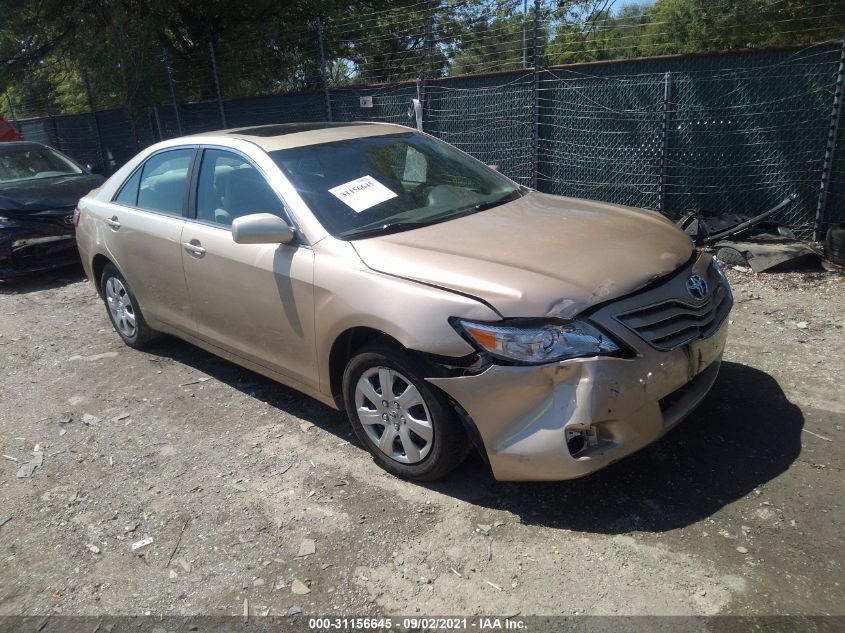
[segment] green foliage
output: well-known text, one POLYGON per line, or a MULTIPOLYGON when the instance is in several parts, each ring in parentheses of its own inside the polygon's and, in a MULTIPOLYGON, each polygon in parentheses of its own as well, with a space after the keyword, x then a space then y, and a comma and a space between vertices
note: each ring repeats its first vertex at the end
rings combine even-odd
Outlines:
MULTIPOLYGON (((10 117, 9 101, 17 117, 121 106, 140 119, 152 104, 170 100, 162 51, 166 49, 179 100, 208 100, 216 96, 210 49, 215 49, 221 87, 225 97, 258 95, 317 88, 321 85, 316 21, 322 15, 328 76, 331 86, 413 80, 424 74, 424 45, 427 29, 432 40, 425 74, 430 77, 514 69, 534 64, 534 0, 439 0, 430 14, 423 0, 311 0, 307 2, 202 0, 0 0, 4 21, 0 29, 0 108, 10 117)), ((840 37, 845 29, 845 0, 663 0, 615 9, 618 0, 544 0, 541 4, 541 61, 543 65, 663 54, 815 42, 840 37)))

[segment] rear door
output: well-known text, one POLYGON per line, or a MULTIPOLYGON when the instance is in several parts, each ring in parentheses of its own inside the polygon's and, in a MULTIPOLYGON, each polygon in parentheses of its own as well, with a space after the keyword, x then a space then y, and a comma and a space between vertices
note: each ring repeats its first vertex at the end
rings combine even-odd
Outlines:
POLYGON ((103 232, 106 244, 118 267, 129 283, 147 320, 153 325, 160 321, 191 334, 195 333, 182 263, 181 237, 184 228, 189 176, 196 151, 196 147, 179 147, 158 152, 148 158, 125 182, 109 205, 103 221, 107 227, 103 232))
POLYGON ((247 156, 233 150, 209 147, 202 150, 195 175, 189 217, 183 235, 183 263, 198 335, 208 342, 265 367, 270 368, 313 388, 318 387, 314 334, 313 251, 306 244, 236 244, 232 238, 231 223, 236 218, 255 213, 273 213, 291 223, 283 203, 264 175, 247 156))

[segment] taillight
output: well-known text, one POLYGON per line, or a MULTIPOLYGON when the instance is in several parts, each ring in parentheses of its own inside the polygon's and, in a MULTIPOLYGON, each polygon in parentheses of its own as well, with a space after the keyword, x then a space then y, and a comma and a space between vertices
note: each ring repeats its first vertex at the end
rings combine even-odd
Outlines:
POLYGON ((73 223, 75 228, 78 227, 81 216, 81 211, 78 205, 74 210, 73 215, 73 223))

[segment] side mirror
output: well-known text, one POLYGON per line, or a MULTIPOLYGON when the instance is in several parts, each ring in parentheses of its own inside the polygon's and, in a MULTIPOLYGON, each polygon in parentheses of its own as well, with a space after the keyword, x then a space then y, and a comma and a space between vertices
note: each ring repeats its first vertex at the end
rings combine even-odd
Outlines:
POLYGON ((294 230, 283 220, 275 215, 267 213, 258 213, 236 218, 232 223, 231 229, 233 240, 240 244, 287 244, 293 241, 295 234, 294 230))
POLYGON ((486 165, 492 170, 501 173, 501 168, 499 165, 495 164, 490 164, 486 165))
POLYGON ((99 164, 92 165, 88 164, 86 166, 88 170, 89 171, 94 174, 103 175, 104 175, 104 169, 102 165, 97 165, 99 164))

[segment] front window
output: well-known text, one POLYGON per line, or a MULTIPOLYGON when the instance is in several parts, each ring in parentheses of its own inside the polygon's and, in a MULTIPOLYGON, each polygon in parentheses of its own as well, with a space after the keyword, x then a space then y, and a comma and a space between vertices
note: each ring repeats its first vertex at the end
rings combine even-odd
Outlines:
POLYGON ((361 238, 409 229, 452 219, 512 200, 522 195, 518 187, 504 177, 439 141, 412 132, 332 142, 270 152, 270 156, 282 170, 327 230, 337 237, 348 239, 361 238))
POLYGON ((0 151, 0 184, 5 184, 29 180, 51 178, 72 175, 79 175, 84 172, 73 162, 59 153, 47 147, 26 147, 18 149, 0 151))
POLYGON ((256 213, 270 213, 284 218, 283 206, 280 200, 270 187, 262 174, 248 161, 237 154, 223 150, 213 149, 205 149, 200 167, 196 207, 197 220, 230 226, 235 218, 256 213))

